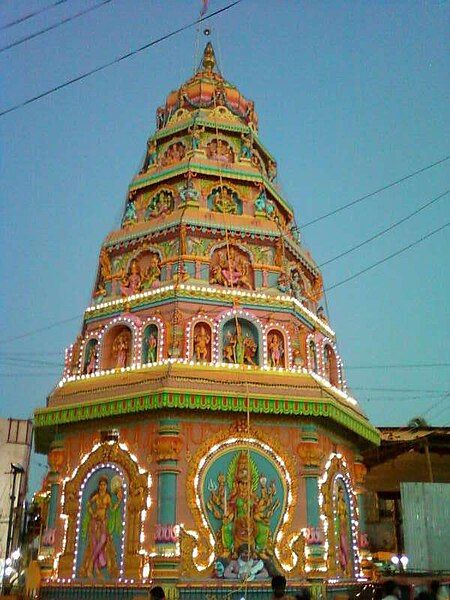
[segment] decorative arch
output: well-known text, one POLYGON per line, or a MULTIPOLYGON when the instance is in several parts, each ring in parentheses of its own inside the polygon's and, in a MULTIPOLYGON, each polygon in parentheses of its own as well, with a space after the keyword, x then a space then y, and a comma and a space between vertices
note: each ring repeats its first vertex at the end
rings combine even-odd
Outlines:
POLYGON ((100 369, 104 370, 108 369, 123 368, 131 365, 139 353, 136 343, 139 337, 140 320, 135 317, 120 316, 115 318, 105 325, 98 337, 99 341, 99 356, 98 358, 100 369), (120 340, 115 341, 123 332, 124 334, 120 340), (125 363, 121 367, 119 363, 125 363), (119 352, 121 354, 119 359, 119 352))
POLYGON ((210 257, 209 283, 235 288, 254 289, 254 272, 252 264, 252 256, 249 250, 240 244, 235 243, 227 244, 223 242, 212 247, 210 257))
POLYGON ((180 141, 175 142, 170 144, 164 152, 161 157, 161 166, 165 167, 179 162, 185 157, 186 152, 186 148, 184 144, 180 141))
POLYGON ((196 529, 189 531, 182 528, 180 537, 181 549, 181 574, 195 578, 205 578, 204 571, 210 567, 216 559, 233 555, 239 542, 239 532, 232 527, 238 513, 232 515, 231 528, 223 523, 223 502, 232 502, 233 495, 239 494, 237 480, 240 476, 239 463, 244 462, 247 468, 242 471, 242 477, 250 471, 253 498, 261 510, 273 511, 273 516, 267 516, 267 526, 263 536, 255 526, 253 537, 250 542, 257 554, 267 553, 272 556, 276 567, 283 572, 296 576, 304 574, 304 539, 301 531, 292 531, 293 512, 297 501, 298 482, 295 468, 289 455, 284 453, 279 443, 272 435, 269 443, 258 430, 247 428, 244 422, 239 421, 232 425, 228 431, 221 431, 213 437, 204 441, 191 462, 186 481, 187 500, 193 516, 196 529), (273 488, 269 491, 265 486, 273 481, 273 488), (227 527, 227 535, 222 535, 223 526, 227 527))
POLYGON ((206 148, 206 155, 209 160, 215 161, 223 163, 235 163, 235 153, 228 141, 220 138, 213 138, 207 143, 206 148))
POLYGON ((326 557, 328 576, 339 578, 353 578, 362 576, 358 547, 359 529, 359 519, 356 495, 354 491, 351 476, 345 459, 342 454, 332 452, 329 457, 323 474, 319 481, 319 503, 321 510, 321 515, 327 547, 326 557))
POLYGON ((138 465, 136 458, 130 453, 126 445, 114 440, 95 444, 89 453, 84 456, 70 478, 64 481, 62 493, 62 511, 61 516, 65 522, 63 549, 58 561, 57 573, 58 578, 99 580, 106 575, 108 580, 142 579, 145 553, 141 543, 141 533, 146 517, 147 511, 151 505, 150 491, 152 484, 151 476, 138 465), (98 503, 104 508, 93 521, 92 511, 98 510, 98 503), (104 544, 90 555, 94 542, 104 544), (112 519, 120 522, 106 522, 107 517, 112 519))
POLYGON ((211 189, 211 190, 207 198, 207 207, 212 211, 221 213, 242 215, 243 211, 243 204, 237 192, 229 185, 220 185, 211 189))
POLYGON ((173 211, 175 204, 175 199, 174 192, 168 188, 162 188, 156 192, 148 203, 144 213, 144 219, 147 221, 151 219, 166 215, 173 211))
POLYGON ((221 315, 220 319, 216 322, 214 336, 217 341, 214 357, 214 362, 225 362, 237 364, 246 364, 252 366, 263 365, 265 357, 267 356, 267 342, 263 326, 257 317, 247 311, 239 309, 230 309, 221 315))
POLYGON ((207 352, 207 357, 203 362, 212 362, 217 341, 217 339, 214 333, 215 331, 214 321, 203 312, 191 318, 187 324, 186 331, 186 339, 185 358, 188 360, 197 361, 195 350, 195 338, 198 334, 196 331, 202 323, 209 328, 209 334, 210 340, 208 343, 206 338, 197 340, 199 341, 201 346, 203 342, 207 342, 207 346, 209 343, 209 349, 207 352))
POLYGON ((162 320, 157 316, 147 318, 143 321, 140 330, 140 338, 139 342, 141 362, 143 364, 158 362, 163 360, 165 351, 165 326, 162 320))

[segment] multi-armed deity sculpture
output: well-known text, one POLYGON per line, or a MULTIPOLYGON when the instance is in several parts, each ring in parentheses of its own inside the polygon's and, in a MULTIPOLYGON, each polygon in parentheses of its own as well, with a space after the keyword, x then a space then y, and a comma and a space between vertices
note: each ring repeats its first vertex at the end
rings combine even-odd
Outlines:
POLYGON ((63 599, 78 585, 114 583, 131 587, 135 596, 155 577, 188 585, 242 578, 257 582, 279 571, 295 582, 306 576, 353 580, 361 575, 364 546, 362 515, 357 512, 363 469, 357 454, 360 448, 378 441, 378 435, 348 393, 334 333, 319 306, 323 292, 320 270, 300 241, 291 206, 279 193, 276 162, 260 140, 255 106, 218 73, 212 46, 207 44, 200 69, 157 110, 157 130, 148 141, 145 161, 130 185, 121 228, 110 233, 101 247, 97 280, 79 337, 67 350, 63 376, 44 409, 36 411, 36 449, 49 455, 50 472, 43 490, 46 519, 41 555, 48 595, 55 586, 63 599))

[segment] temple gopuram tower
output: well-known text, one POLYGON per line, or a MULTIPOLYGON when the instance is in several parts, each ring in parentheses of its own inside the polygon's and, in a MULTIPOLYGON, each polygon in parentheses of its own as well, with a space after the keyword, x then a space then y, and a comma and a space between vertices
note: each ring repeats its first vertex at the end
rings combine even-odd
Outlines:
POLYGON ((245 587, 249 598, 269 598, 270 575, 285 574, 292 592, 307 581, 332 588, 355 585, 365 574, 364 514, 359 501, 365 470, 360 460, 360 450, 379 442, 379 435, 347 391, 342 362, 337 350, 335 333, 320 307, 323 291, 321 272, 300 239, 292 208, 279 192, 276 161, 259 138, 256 107, 218 72, 212 45, 207 43, 199 70, 156 110, 156 132, 149 138, 143 166, 130 184, 121 226, 107 236, 100 250, 98 272, 90 306, 86 307, 80 334, 66 351, 64 371, 45 408, 35 411, 36 451, 48 455, 49 470, 41 493, 45 523, 40 552, 43 577, 42 599, 145 598, 151 584, 164 585, 168 598, 233 597, 245 587))

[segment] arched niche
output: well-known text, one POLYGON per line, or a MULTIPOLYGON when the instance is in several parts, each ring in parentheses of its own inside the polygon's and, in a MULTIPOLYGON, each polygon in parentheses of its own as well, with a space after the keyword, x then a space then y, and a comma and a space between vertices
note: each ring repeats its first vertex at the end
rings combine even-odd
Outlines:
POLYGON ((335 353, 333 349, 330 344, 326 343, 324 346, 323 354, 324 374, 326 378, 333 386, 338 387, 339 383, 339 379, 337 361, 335 353))
POLYGON ((98 363, 98 340, 95 338, 91 338, 85 345, 83 359, 83 366, 82 373, 86 374, 90 374, 94 373, 97 367, 98 363))
POLYGON ((285 368, 287 365, 287 359, 286 344, 284 336, 282 332, 276 328, 272 328, 267 333, 267 354, 269 367, 281 367, 285 368))
POLYGON ((327 560, 327 571, 329 577, 349 579, 359 576, 360 570, 358 547, 359 530, 358 525, 357 502, 347 464, 344 458, 341 454, 332 453, 325 467, 325 472, 319 482, 320 488, 322 512, 324 516, 324 526, 327 533, 329 550, 327 560))
POLYGON ((244 364, 256 366, 262 364, 261 353, 261 342, 258 329, 254 323, 247 319, 240 317, 232 317, 225 321, 221 330, 221 342, 220 346, 222 353, 222 358, 223 362, 239 364, 244 364))
POLYGON ((147 220, 158 217, 166 215, 172 212, 174 208, 174 196, 172 191, 164 189, 157 192, 151 199, 147 205, 144 214, 144 219, 147 220))
POLYGON ((197 321, 193 327, 192 338, 192 345, 191 355, 193 361, 200 362, 211 362, 212 358, 212 332, 210 324, 205 321, 197 321))
POLYGON ((233 163, 235 160, 235 155, 233 150, 228 142, 224 140, 213 138, 206 146, 206 155, 208 159, 219 162, 224 163, 233 163))
POLYGON ((186 153, 186 149, 182 142, 176 142, 171 144, 162 155, 161 160, 161 166, 167 166, 179 162, 184 158, 186 153))
POLYGON ((133 356, 133 337, 130 328, 124 324, 120 323, 108 329, 103 338, 101 364, 101 369, 112 369, 126 367, 131 364, 133 356))
POLYGON ((154 363, 158 361, 160 357, 160 347, 162 343, 162 338, 160 330, 156 322, 151 322, 144 327, 142 338, 142 363, 154 363))
POLYGON ((96 444, 90 453, 85 456, 71 478, 65 483, 63 493, 62 516, 67 524, 64 535, 63 547, 58 566, 58 577, 75 579, 92 583, 112 582, 116 580, 126 578, 139 580, 142 576, 143 558, 141 551, 140 531, 147 512, 149 491, 151 480, 146 472, 139 467, 124 445, 115 441, 96 444))
POLYGON ((223 245, 215 249, 211 254, 209 279, 210 283, 236 288, 254 289, 254 273, 250 258, 248 253, 238 246, 234 244, 223 245))
POLYGON ((243 206, 242 201, 235 190, 228 186, 223 185, 213 188, 207 198, 207 205, 210 210, 221 213, 242 215, 243 211, 243 206))
POLYGON ((316 373, 318 373, 318 361, 316 345, 313 339, 308 340, 308 350, 309 364, 309 368, 315 372, 316 373))

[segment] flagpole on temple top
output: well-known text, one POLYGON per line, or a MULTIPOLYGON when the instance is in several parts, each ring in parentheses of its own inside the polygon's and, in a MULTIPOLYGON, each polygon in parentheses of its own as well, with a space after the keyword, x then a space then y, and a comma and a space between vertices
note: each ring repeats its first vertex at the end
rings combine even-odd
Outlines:
MULTIPOLYGON (((193 74, 195 75, 198 67, 199 61, 199 56, 200 48, 199 50, 200 33, 201 23, 198 23, 196 28, 195 45, 194 57, 193 74)), ((208 10, 209 0, 201 0, 201 7, 199 13, 199 19, 205 16, 208 10)))

